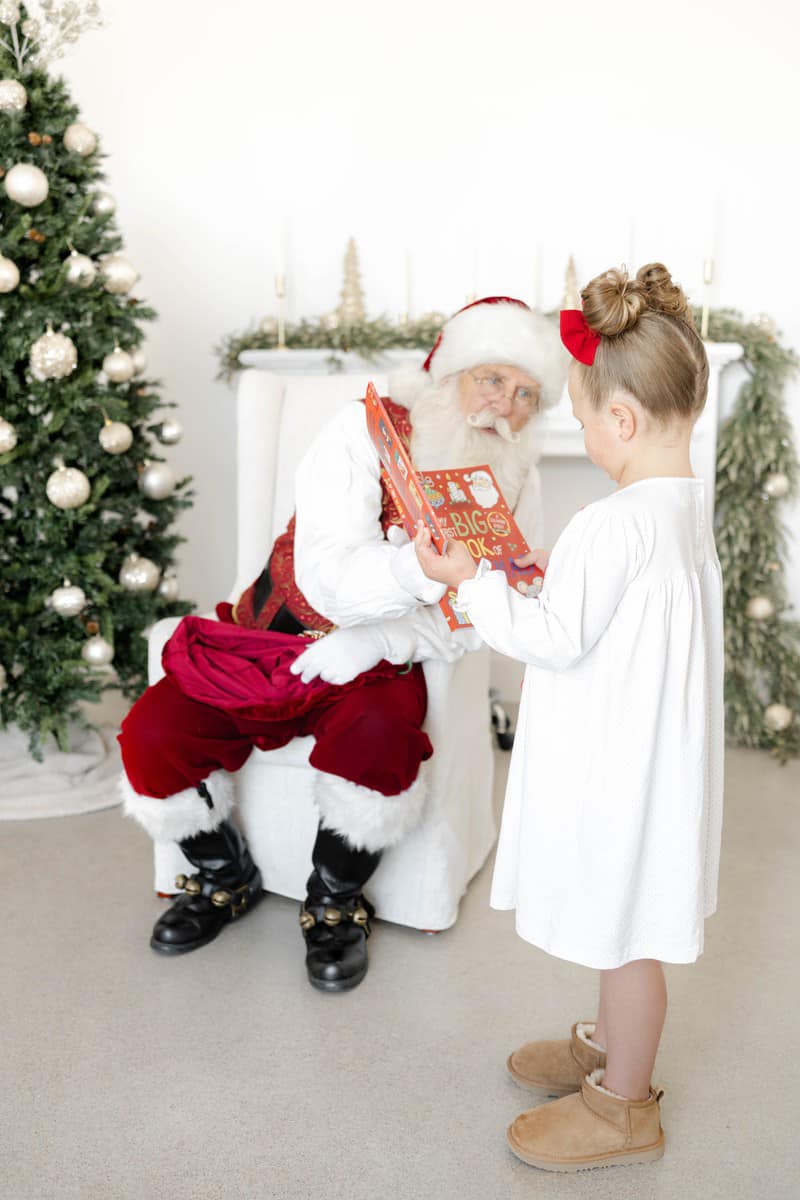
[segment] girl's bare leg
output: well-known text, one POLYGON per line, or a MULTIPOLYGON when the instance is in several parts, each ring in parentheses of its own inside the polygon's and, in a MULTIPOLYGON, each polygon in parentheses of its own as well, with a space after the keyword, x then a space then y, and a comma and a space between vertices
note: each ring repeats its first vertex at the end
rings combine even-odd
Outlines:
POLYGON ((657 960, 645 959, 631 962, 622 967, 601 972, 598 1017, 592 1040, 607 1050, 607 1064, 603 1080, 604 1087, 629 1099, 639 1100, 648 1098, 653 1068, 666 1014, 667 997, 662 965, 657 960))

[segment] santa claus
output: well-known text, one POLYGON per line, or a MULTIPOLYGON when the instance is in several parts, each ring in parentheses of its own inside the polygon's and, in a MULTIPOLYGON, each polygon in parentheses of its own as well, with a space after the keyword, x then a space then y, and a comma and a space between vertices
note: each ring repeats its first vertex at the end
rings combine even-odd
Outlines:
MULTIPOLYGON (((309 981, 324 991, 342 991, 356 986, 365 976, 372 907, 362 892, 385 850, 409 833, 421 817, 425 796, 420 764, 435 752, 423 728, 426 706, 424 659, 453 660, 480 644, 473 632, 450 631, 437 604, 445 589, 423 575, 393 503, 382 484, 379 457, 367 431, 364 402, 354 401, 318 433, 295 476, 296 513, 276 542, 264 570, 234 605, 218 605, 219 623, 187 617, 163 653, 166 677, 143 693, 123 723, 120 739, 125 774, 122 781, 125 809, 156 839, 177 841, 196 873, 177 879, 183 893, 157 921, 150 941, 154 949, 171 955, 194 950, 215 938, 226 924, 248 913, 262 895, 261 876, 232 817, 232 773, 241 767, 253 748, 274 749, 296 736, 313 736, 319 828, 310 857, 311 871, 300 915, 309 981)), ((564 377, 562 351, 556 327, 518 300, 494 296, 469 305, 446 322, 425 364, 405 368, 391 379, 387 407, 419 470, 489 464, 530 546, 542 542, 536 414, 559 399, 564 377)))

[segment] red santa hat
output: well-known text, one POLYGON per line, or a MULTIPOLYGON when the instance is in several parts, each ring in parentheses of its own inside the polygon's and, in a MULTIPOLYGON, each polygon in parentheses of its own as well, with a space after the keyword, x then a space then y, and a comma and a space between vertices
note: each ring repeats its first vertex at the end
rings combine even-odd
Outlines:
POLYGON ((567 362, 556 325, 540 313, 532 311, 524 302, 510 297, 492 296, 475 301, 455 313, 444 325, 422 368, 436 384, 448 376, 484 363, 513 365, 524 371, 539 382, 542 390, 542 407, 550 407, 558 402, 564 386, 567 362))

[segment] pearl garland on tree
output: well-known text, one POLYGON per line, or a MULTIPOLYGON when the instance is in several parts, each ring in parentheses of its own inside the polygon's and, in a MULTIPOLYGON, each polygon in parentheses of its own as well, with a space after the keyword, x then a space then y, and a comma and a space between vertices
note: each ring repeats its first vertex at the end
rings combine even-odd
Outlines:
POLYGON ((129 592, 149 592, 156 589, 160 580, 160 570, 157 565, 150 560, 137 554, 131 554, 123 562, 119 575, 119 583, 129 592))
POLYGON ((87 639, 81 650, 81 656, 87 663, 93 666, 107 666, 113 661, 114 650, 112 645, 100 635, 96 635, 87 639))
POLYGON ((162 423, 158 433, 159 440, 164 444, 170 445, 177 444, 182 436, 183 430, 181 423, 176 418, 167 418, 162 423))
POLYGON ((65 335, 53 332, 52 327, 48 326, 47 332, 34 342, 30 352, 30 367, 33 377, 39 381, 62 378, 72 373, 77 365, 77 350, 71 339, 65 335))
POLYGON ((91 489, 88 477, 80 470, 76 468, 68 468, 60 464, 49 477, 46 484, 46 491, 47 497, 54 506, 65 510, 79 507, 88 499, 91 489))
POLYGON ((129 449, 133 441, 133 432, 127 423, 107 420, 98 436, 101 447, 108 453, 114 455, 123 453, 129 449))
POLYGON ((20 279, 20 275, 19 270, 14 262, 10 259, 4 256, 0 255, 0 293, 5 294, 11 292, 18 286, 20 279))
POLYGON ((0 454, 9 453, 16 445, 18 440, 15 427, 9 422, 4 419, 0 419, 0 454))
POLYGON ((25 87, 18 81, 14 79, 2 79, 0 83, 0 112, 10 113, 23 111, 27 104, 27 93, 25 87))
POLYGON ((106 376, 114 383, 128 382, 134 375, 134 366, 132 358, 128 352, 123 350, 117 345, 103 360, 102 369, 106 376))
POLYGON ((154 500, 162 500, 169 496, 174 489, 176 481, 173 472, 167 464, 160 462, 147 462, 139 477, 138 484, 140 491, 148 498, 154 500))
POLYGON ((759 621, 767 620, 773 616, 775 610, 772 602, 767 596, 754 596, 749 601, 746 608, 746 615, 751 619, 759 621))
POLYGON ((97 148, 97 136, 89 127, 79 121, 68 126, 65 131, 63 137, 64 146, 68 151, 76 153, 83 157, 91 155, 97 148))
POLYGON ((133 264, 124 256, 120 254, 111 254, 103 259, 100 267, 103 278, 103 287, 112 294, 127 294, 139 278, 139 274, 133 264))
POLYGON ((788 476, 781 472, 776 472, 768 476, 764 484, 764 490, 771 499, 781 499, 788 495, 790 488, 790 482, 788 476))
POLYGON ((42 203, 48 197, 49 187, 47 177, 39 167, 26 163, 16 163, 7 173, 4 180, 5 191, 10 199, 24 207, 34 207, 42 203))
POLYGON ((86 596, 81 588, 70 583, 69 579, 64 579, 62 586, 54 590, 46 599, 45 605, 62 617, 69 618, 79 615, 86 603, 86 596))
POLYGON ((71 285, 83 288, 90 286, 97 277, 97 267, 90 257, 73 250, 66 262, 66 281, 71 285))

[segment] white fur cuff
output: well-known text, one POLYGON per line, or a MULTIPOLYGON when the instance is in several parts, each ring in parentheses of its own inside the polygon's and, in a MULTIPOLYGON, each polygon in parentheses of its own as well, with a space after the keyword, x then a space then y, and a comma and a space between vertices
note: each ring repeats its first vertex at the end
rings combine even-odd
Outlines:
POLYGON ((213 808, 209 809, 205 801, 195 788, 189 788, 163 799, 137 794, 123 772, 119 780, 119 787, 125 815, 135 819, 156 842, 180 841, 201 832, 211 832, 230 814, 234 800, 233 780, 227 772, 219 770, 212 773, 205 781, 213 801, 213 808))
POLYGON ((406 792, 389 796, 353 783, 328 773, 317 772, 315 784, 315 798, 320 814, 322 826, 343 835, 354 848, 374 853, 397 843, 419 823, 423 811, 427 790, 421 774, 406 792))
POLYGON ((578 1037, 584 1044, 601 1053, 606 1053, 605 1049, 593 1040, 591 1036, 595 1031, 596 1027, 596 1023, 586 1022, 578 1022, 576 1028, 576 1032, 578 1037))

